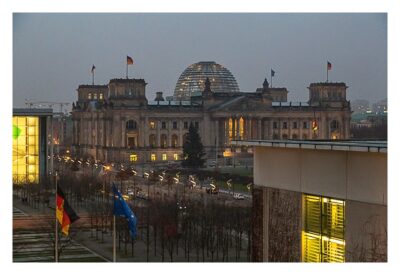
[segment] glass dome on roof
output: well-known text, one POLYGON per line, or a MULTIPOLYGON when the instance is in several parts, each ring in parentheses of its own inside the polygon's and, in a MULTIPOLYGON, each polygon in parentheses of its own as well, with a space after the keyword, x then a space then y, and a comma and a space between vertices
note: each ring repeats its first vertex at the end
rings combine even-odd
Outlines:
POLYGON ((206 62, 200 62, 193 64, 186 68, 179 78, 176 85, 174 93, 174 98, 178 98, 185 99, 189 98, 193 95, 200 93, 204 90, 205 81, 208 76, 211 83, 211 90, 216 93, 221 92, 239 92, 239 88, 237 83, 234 77, 229 70, 221 65, 211 61, 206 62))

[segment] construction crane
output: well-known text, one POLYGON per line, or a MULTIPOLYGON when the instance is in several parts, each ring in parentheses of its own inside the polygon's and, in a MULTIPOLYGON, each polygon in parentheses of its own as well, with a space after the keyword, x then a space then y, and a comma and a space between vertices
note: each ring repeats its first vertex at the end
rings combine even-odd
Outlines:
POLYGON ((70 105, 70 103, 64 102, 54 102, 42 101, 38 101, 32 102, 34 101, 25 100, 25 105, 30 108, 35 108, 44 106, 46 107, 53 108, 54 105, 59 105, 60 107, 60 113, 63 114, 64 114, 63 108, 70 105))

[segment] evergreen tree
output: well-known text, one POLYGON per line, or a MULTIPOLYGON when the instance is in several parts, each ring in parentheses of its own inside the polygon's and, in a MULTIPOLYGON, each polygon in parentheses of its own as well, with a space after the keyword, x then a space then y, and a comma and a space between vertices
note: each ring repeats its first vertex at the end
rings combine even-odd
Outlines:
POLYGON ((183 157, 182 166, 184 167, 197 168, 202 167, 205 161, 203 158, 205 155, 204 149, 197 128, 191 123, 189 127, 189 131, 187 135, 183 145, 183 157))

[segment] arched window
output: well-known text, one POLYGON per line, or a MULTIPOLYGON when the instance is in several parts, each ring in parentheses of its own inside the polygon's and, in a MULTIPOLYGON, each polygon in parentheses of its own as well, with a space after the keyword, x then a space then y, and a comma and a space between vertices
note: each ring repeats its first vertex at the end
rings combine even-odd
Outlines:
POLYGON ((133 130, 137 129, 137 125, 136 121, 132 120, 128 120, 126 123, 126 129, 129 130, 133 130))
POLYGON ((172 134, 171 141, 171 146, 174 148, 178 147, 178 136, 174 134, 173 136, 172 134))
POLYGON ((162 134, 160 137, 160 144, 162 148, 164 148, 168 147, 167 142, 167 136, 166 134, 162 134))
POLYGON ((332 122, 331 120, 330 127, 332 131, 339 129, 339 122, 337 120, 333 120, 332 122))
POLYGON ((155 148, 156 146, 156 138, 155 134, 151 134, 149 137, 149 145, 151 148, 155 148))

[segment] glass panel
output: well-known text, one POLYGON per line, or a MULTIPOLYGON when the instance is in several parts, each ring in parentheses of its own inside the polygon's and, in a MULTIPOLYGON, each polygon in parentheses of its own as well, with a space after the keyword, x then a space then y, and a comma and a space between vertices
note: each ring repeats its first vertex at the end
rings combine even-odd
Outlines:
POLYGON ((304 230, 302 236, 302 249, 303 261, 310 262, 345 262, 344 220, 345 201, 309 195, 304 195, 304 230))
POLYGON ((19 116, 17 117, 13 117, 13 179, 16 183, 20 182, 22 183, 27 181, 32 182, 38 182, 39 178, 39 117, 19 116))

